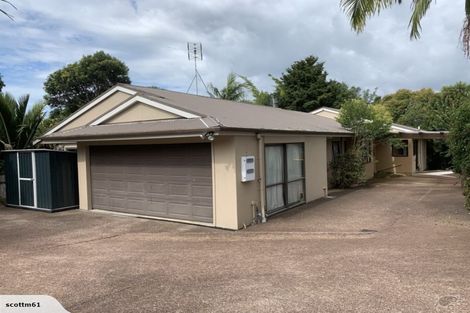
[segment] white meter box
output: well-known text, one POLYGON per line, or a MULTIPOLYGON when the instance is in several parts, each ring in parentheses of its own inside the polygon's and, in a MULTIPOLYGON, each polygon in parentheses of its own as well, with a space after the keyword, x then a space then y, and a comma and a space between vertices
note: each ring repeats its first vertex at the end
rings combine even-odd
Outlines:
POLYGON ((253 156, 245 156, 241 157, 241 181, 244 182, 254 181, 255 179, 255 157, 253 156))

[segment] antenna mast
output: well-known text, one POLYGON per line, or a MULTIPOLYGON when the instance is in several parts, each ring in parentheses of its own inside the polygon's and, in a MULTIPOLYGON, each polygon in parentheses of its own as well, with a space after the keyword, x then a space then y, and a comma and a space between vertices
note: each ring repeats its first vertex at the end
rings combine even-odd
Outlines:
POLYGON ((207 93, 209 93, 206 85, 202 77, 199 73, 197 67, 197 60, 203 61, 203 55, 202 44, 200 43, 192 43, 188 42, 187 44, 188 58, 189 61, 194 60, 194 76, 188 88, 186 93, 190 93, 189 92, 193 84, 195 83, 196 93, 197 96, 198 94, 198 80, 200 80, 204 86, 206 90, 207 93))

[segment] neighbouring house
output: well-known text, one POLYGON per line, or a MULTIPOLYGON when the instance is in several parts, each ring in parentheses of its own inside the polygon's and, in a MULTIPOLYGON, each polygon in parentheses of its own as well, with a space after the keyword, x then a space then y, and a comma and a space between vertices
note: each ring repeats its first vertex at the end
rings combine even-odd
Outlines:
POLYGON ((310 114, 257 105, 229 101, 153 88, 119 84, 86 105, 40 138, 44 144, 76 147, 78 168, 80 209, 109 211, 230 229, 239 229, 253 222, 289 208, 323 197, 327 186, 327 141, 348 137, 352 135, 333 119, 310 114))
MULTIPOLYGON (((396 148, 386 143, 375 143, 371 145, 370 159, 365 160, 365 172, 366 179, 370 179, 378 172, 398 173, 408 175, 427 170, 427 141, 434 139, 446 139, 448 132, 444 131, 428 131, 399 124, 393 123, 390 130, 396 137, 402 140, 402 147, 396 148)), ((351 141, 351 138, 332 137, 327 138, 327 162, 329 163, 338 155, 346 151, 351 141)), ((340 110, 327 107, 323 107, 311 112, 311 114, 328 118, 334 120, 338 117, 340 110)))

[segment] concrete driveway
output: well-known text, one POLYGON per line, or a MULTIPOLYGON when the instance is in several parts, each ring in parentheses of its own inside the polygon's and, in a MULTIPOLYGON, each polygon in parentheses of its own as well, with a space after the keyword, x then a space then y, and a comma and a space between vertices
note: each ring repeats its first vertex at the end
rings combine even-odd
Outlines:
POLYGON ((339 194, 335 199, 322 200, 303 208, 292 210, 272 219, 267 223, 236 232, 98 213, 74 211, 50 214, 0 207, 0 294, 46 294, 54 296, 71 312, 470 312, 470 216, 463 206, 463 199, 456 178, 443 176, 421 176, 379 180, 367 187, 339 194))

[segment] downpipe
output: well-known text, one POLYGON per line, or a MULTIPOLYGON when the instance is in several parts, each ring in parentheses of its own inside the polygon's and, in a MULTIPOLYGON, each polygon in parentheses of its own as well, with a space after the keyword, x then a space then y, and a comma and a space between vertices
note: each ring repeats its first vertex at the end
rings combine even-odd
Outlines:
POLYGON ((259 178, 258 178, 260 194, 260 209, 259 207, 260 212, 257 213, 257 217, 259 213, 259 215, 261 220, 261 224, 266 222, 266 202, 264 189, 265 183, 265 175, 264 152, 264 137, 260 134, 256 135, 258 146, 259 168, 259 178))

